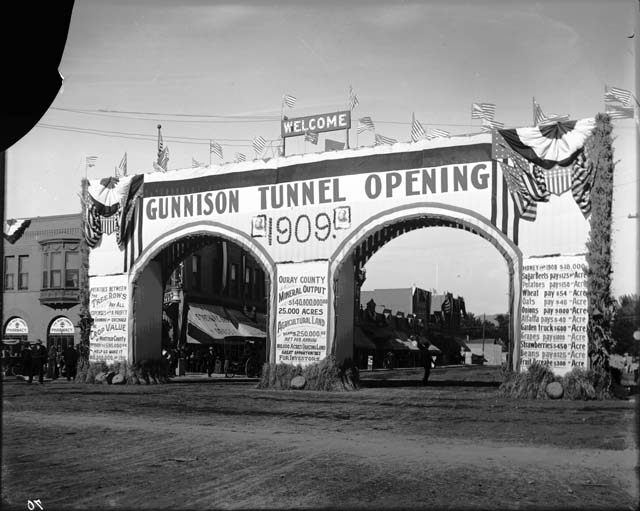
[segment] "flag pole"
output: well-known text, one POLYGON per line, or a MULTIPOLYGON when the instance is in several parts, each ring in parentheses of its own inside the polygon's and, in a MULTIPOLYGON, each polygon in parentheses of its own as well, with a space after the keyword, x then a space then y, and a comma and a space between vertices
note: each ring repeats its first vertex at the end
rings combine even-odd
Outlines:
POLYGON ((533 122, 533 126, 536 126, 536 114, 535 101, 535 97, 532 97, 532 104, 533 122))
POLYGON ((282 148, 282 156, 285 156, 286 152, 286 143, 283 130, 282 129, 282 124, 284 120, 284 97, 283 95, 281 106, 281 128, 282 148))
MULTIPOLYGON (((349 129, 347 129, 345 130, 346 136, 346 148, 348 149, 350 148, 349 143, 349 129)), ((350 117, 352 117, 351 99, 349 94, 349 96, 347 102, 347 108, 349 109, 350 113, 350 117)))
POLYGON ((160 161, 161 155, 160 156, 161 146, 160 148, 161 141, 160 143, 161 137, 161 125, 159 124, 157 125, 158 133, 158 142, 157 147, 158 145, 157 154, 157 164, 160 165, 161 163, 161 159, 160 161))
POLYGON ((209 165, 210 167, 212 163, 211 154, 212 141, 210 138, 209 153, 209 165))

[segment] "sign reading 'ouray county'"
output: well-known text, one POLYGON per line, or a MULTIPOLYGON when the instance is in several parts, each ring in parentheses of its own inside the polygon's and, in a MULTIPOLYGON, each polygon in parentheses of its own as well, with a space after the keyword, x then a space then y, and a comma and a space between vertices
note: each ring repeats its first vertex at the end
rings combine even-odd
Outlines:
POLYGON ((316 133, 350 129, 351 125, 350 111, 340 111, 331 113, 315 115, 297 118, 286 118, 281 121, 281 136, 284 138, 303 135, 309 132, 316 133))

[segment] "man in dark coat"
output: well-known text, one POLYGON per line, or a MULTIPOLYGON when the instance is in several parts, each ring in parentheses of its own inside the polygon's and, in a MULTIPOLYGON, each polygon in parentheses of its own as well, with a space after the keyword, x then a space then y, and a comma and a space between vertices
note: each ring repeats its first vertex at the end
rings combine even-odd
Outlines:
POLYGON ((208 376, 209 377, 211 377, 215 367, 216 354, 214 349, 213 347, 209 347, 208 351, 205 356, 206 368, 208 376))
POLYGON ((66 376, 68 382, 72 379, 75 380, 77 370, 77 366, 78 354, 73 345, 70 344, 63 352, 64 362, 66 370, 66 376))
POLYGON ((29 376, 29 378, 31 374, 32 358, 32 352, 28 343, 23 348, 21 353, 22 373, 23 376, 29 376))
POLYGON ((42 345, 42 341, 38 339, 32 351, 32 364, 31 371, 29 375, 29 383, 32 383, 33 378, 34 374, 38 374, 39 383, 43 384, 44 376, 44 363, 46 362, 48 354, 46 348, 42 345))

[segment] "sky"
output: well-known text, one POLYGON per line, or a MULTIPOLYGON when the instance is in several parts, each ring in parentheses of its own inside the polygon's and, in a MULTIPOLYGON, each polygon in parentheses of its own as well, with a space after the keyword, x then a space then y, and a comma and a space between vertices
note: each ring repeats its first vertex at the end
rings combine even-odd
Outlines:
MULTIPOLYGON (((237 151, 252 157, 251 141, 256 135, 278 144, 283 93, 297 97, 295 107, 284 112, 295 117, 346 109, 349 85, 360 99, 352 117, 371 116, 379 133, 403 141, 409 140, 412 113, 424 126, 461 134, 480 132, 480 121, 470 119, 471 102, 496 103, 496 119, 509 127, 531 126, 533 96, 546 113, 569 114, 576 120, 602 112, 604 84, 635 91, 634 27, 638 6, 635 0, 595 1, 419 1, 393 2, 359 1, 229 1, 76 1, 60 69, 65 83, 48 112, 7 154, 5 218, 22 218, 79 212, 80 178, 110 176, 126 151, 129 173, 151 172, 157 149, 157 123, 170 150, 169 169, 190 168, 193 159, 209 164, 209 139, 223 146, 224 161, 232 162, 237 151), (85 169, 86 156, 98 156, 95 167, 85 169)), ((364 289, 417 286, 464 295, 469 312, 489 314, 508 311, 506 262, 488 242, 469 233, 443 228, 429 228, 405 234, 384 247, 368 264, 364 289)), ((637 218, 638 173, 636 147, 637 134, 634 119, 615 121, 614 242, 613 295, 636 292, 637 218)), ((324 135, 316 147, 299 137, 287 139, 287 154, 320 151, 324 135)), ((351 130, 350 145, 373 145, 372 134, 351 130)), ((269 145, 264 155, 276 154, 269 145)))

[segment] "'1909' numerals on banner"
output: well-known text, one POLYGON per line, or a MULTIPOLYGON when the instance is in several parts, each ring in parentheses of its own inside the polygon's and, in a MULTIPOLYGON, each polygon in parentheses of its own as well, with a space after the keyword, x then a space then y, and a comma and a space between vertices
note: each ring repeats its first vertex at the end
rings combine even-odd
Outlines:
POLYGON ((322 212, 310 217, 306 214, 302 214, 295 217, 283 216, 273 218, 262 215, 257 216, 252 219, 252 236, 256 238, 266 236, 268 245, 278 244, 285 245, 294 242, 303 244, 315 240, 323 242, 331 237, 336 238, 335 230, 342 230, 350 228, 351 220, 350 206, 334 208, 332 220, 330 214, 322 212))

